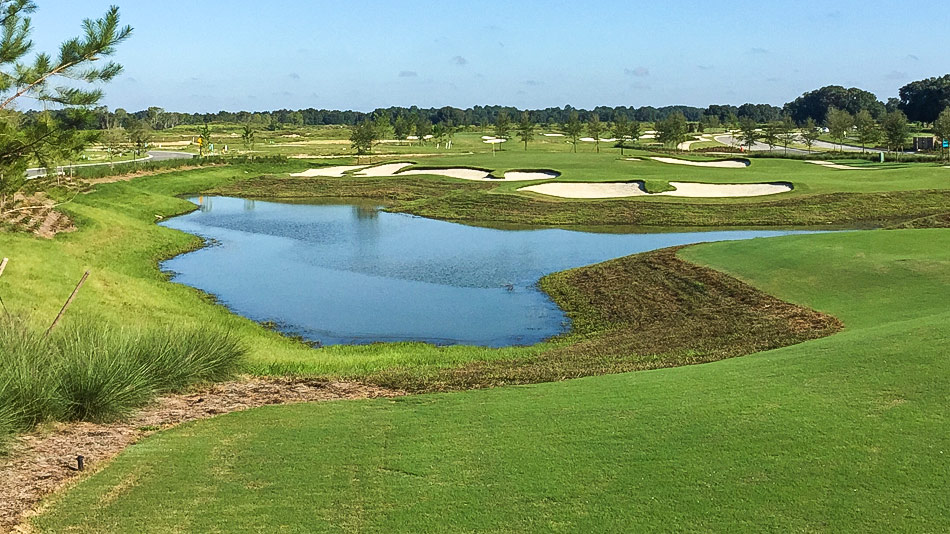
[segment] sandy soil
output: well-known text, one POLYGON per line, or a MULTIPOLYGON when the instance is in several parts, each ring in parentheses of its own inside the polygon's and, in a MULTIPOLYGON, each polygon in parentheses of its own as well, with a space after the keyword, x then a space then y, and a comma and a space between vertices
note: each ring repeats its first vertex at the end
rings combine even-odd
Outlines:
POLYGON ((356 176, 377 177, 394 177, 410 175, 435 175, 468 180, 485 181, 518 181, 547 180, 557 178, 561 174, 551 171, 514 171, 506 173, 503 178, 494 178, 487 172, 475 169, 463 168, 458 168, 410 170, 403 170, 412 165, 405 163, 392 163, 366 168, 355 174, 356 176))
POLYGON ((395 175, 401 170, 411 166, 413 164, 403 163, 393 163, 391 164, 387 164, 370 167, 356 173, 355 174, 356 176, 377 177, 390 177, 395 175))
POLYGON ((745 168, 749 166, 745 162, 737 161, 724 161, 702 162, 683 160, 674 158, 660 157, 651 157, 650 159, 663 163, 714 168, 730 168, 734 169, 739 168, 745 168))
POLYGON ((77 455, 84 455, 87 475, 95 472, 127 447, 158 430, 167 428, 189 421, 266 405, 399 396, 404 392, 359 384, 286 378, 249 378, 244 380, 217 384, 191 393, 160 398, 150 406, 123 422, 110 424, 76 423, 52 425, 17 438, 9 455, 0 459, 0 532, 6 532, 22 521, 44 496, 56 491, 81 474, 75 470, 77 455))
POLYGON ((659 193, 657 195, 697 198, 753 197, 770 195, 788 192, 793 189, 789 184, 773 183, 749 184, 716 184, 698 183, 670 182, 670 185, 676 188, 676 190, 659 193))
POLYGON ((640 196, 647 196, 648 194, 643 188, 643 181, 621 183, 617 182, 611 183, 607 182, 601 183, 549 183, 530 186, 518 189, 518 191, 528 191, 563 198, 588 199, 613 198, 640 196))
POLYGON ((513 171, 505 173, 504 178, 505 181, 519 181, 542 180, 554 179, 560 176, 560 173, 539 171, 528 172, 522 171, 513 171))
POLYGON ((446 169, 412 170, 403 172, 399 175, 435 175, 461 179, 468 180, 491 180, 490 173, 481 170, 465 168, 448 168, 446 169))
POLYGON ((828 161, 808 160, 807 159, 807 163, 809 163, 833 169, 844 170, 864 170, 859 167, 837 164, 828 161))
POLYGON ((299 173, 292 173, 291 176, 298 177, 342 177, 345 173, 366 168, 366 165, 358 165, 356 166, 336 166, 312 169, 299 173))
POLYGON ((792 187, 785 184, 716 184, 669 182, 677 190, 653 194, 647 193, 643 188, 643 181, 632 182, 574 183, 547 183, 522 188, 518 191, 529 191, 562 198, 591 199, 604 198, 616 198, 640 196, 670 196, 694 198, 718 198, 763 196, 791 191, 792 187))

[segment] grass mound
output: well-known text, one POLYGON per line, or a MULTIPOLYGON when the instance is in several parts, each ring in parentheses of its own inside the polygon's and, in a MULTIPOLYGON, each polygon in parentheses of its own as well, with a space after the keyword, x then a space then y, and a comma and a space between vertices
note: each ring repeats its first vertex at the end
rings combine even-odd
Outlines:
POLYGON ((843 327, 836 318, 777 299, 725 274, 681 260, 676 255, 682 246, 617 259, 594 265, 548 275, 540 281, 541 286, 570 317, 573 325, 571 334, 564 336, 552 349, 519 357, 476 361, 457 367, 421 373, 419 369, 394 369, 375 374, 369 379, 385 386, 411 390, 441 390, 554 381, 589 376, 703 363, 768 350, 830 335, 843 327))
POLYGON ((228 333, 214 330, 166 329, 144 331, 118 330, 87 323, 72 324, 48 337, 27 325, 23 320, 10 316, 0 319, 0 435, 8 436, 15 431, 25 431, 46 420, 108 421, 121 417, 158 394, 181 390, 195 383, 225 379, 237 369, 245 353, 241 344, 228 333))

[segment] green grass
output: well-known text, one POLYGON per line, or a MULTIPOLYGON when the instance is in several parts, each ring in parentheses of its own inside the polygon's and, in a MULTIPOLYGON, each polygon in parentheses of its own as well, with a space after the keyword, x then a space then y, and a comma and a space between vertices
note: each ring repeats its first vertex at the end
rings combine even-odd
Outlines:
POLYGON ((681 257, 721 269, 783 299, 835 315, 847 328, 831 337, 716 363, 528 386, 382 400, 264 408, 187 425, 154 436, 128 450, 111 465, 54 501, 34 524, 46 532, 260 532, 440 532, 448 528, 465 532, 942 532, 950 529, 946 492, 950 455, 947 378, 950 374, 950 314, 946 307, 950 277, 950 230, 904 230, 796 236, 688 247, 681 257))
POLYGON ((190 211, 195 206, 177 196, 212 189, 229 190, 260 196, 272 195, 286 198, 339 197, 375 199, 398 210, 477 223, 508 223, 587 224, 603 231, 644 222, 660 224, 676 221, 681 226, 757 225, 868 226, 900 224, 950 211, 950 190, 940 188, 950 182, 950 171, 921 164, 870 171, 837 171, 799 162, 755 161, 747 170, 701 169, 651 162, 626 162, 606 154, 538 154, 508 151, 495 155, 496 165, 485 161, 493 156, 437 159, 439 164, 478 164, 495 169, 518 168, 555 168, 565 173, 564 179, 638 177, 658 182, 713 176, 722 181, 737 181, 737 176, 754 181, 788 178, 799 188, 784 201, 736 200, 690 202, 682 199, 590 201, 561 201, 531 197, 512 191, 518 184, 500 184, 425 177, 316 179, 294 180, 288 174, 311 166, 306 162, 217 167, 142 177, 133 181, 96 185, 94 192, 79 195, 63 208, 76 220, 79 230, 47 241, 20 234, 0 233, 0 255, 12 260, 0 283, 0 295, 13 311, 28 312, 38 327, 52 319, 84 270, 93 273, 67 317, 97 317, 105 324, 149 325, 173 323, 196 327, 211 324, 229 330, 249 348, 247 371, 260 374, 295 374, 340 377, 364 377, 394 369, 418 369, 424 374, 480 361, 532 359, 556 345, 494 349, 475 347, 438 347, 417 343, 330 347, 316 350, 236 316, 193 289, 169 283, 157 266, 159 261, 202 245, 199 238, 154 225, 158 218, 190 211), (852 188, 853 193, 831 193, 836 189, 852 188), (809 189, 827 192, 815 195, 805 194, 809 189))
MULTIPOLYGON (((508 151, 495 155, 449 156, 425 160, 424 166, 462 166, 492 169, 497 177, 512 169, 553 169, 562 173, 556 182, 644 180, 652 192, 670 189, 669 181, 728 183, 792 182, 794 191, 770 197, 719 199, 689 199, 672 197, 593 200, 572 200, 516 191, 532 182, 472 182, 435 177, 361 178, 357 177, 296 179, 277 174, 214 188, 218 194, 283 199, 318 197, 371 198, 390 204, 392 210, 430 217, 479 224, 518 224, 596 226, 707 227, 739 226, 750 227, 774 226, 867 227, 890 226, 947 212, 950 204, 950 172, 933 164, 887 164, 856 172, 830 169, 800 161, 757 158, 745 169, 700 168, 649 161, 628 161, 606 153, 540 153, 508 151)), ((683 155, 687 159, 710 159, 683 155)), ((634 152, 641 158, 650 154, 634 152)))

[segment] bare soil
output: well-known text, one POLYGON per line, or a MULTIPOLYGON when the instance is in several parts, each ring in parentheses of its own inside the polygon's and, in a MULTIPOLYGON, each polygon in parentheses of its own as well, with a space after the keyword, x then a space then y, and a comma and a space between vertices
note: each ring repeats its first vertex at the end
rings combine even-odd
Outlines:
POLYGON ((403 391, 355 383, 289 378, 249 378, 211 385, 187 393, 162 397, 124 421, 106 424, 88 423, 59 423, 46 425, 16 439, 7 455, 0 459, 0 532, 26 532, 26 526, 18 526, 45 496, 55 492, 78 477, 93 473, 127 447, 155 432, 186 422, 267 405, 400 396, 403 391), (76 468, 78 455, 84 456, 85 471, 81 472, 76 468))

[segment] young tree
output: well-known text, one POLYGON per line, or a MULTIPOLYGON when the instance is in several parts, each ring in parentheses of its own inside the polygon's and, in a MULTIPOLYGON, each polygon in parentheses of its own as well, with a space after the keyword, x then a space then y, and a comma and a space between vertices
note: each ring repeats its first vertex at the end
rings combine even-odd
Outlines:
POLYGON ((506 139, 509 137, 511 128, 511 122, 507 112, 503 111, 500 111, 497 116, 494 128, 494 134, 496 138, 506 139))
POLYGON ((843 148, 843 142, 849 132, 854 124, 854 119, 851 114, 844 110, 832 107, 828 109, 827 118, 827 125, 831 138, 838 142, 839 150, 843 148))
POLYGON ((688 125, 685 116, 680 112, 675 112, 665 119, 655 123, 656 139, 660 142, 669 147, 675 147, 681 143, 686 139, 688 125))
POLYGON ((93 108, 103 97, 102 90, 85 85, 109 82, 122 71, 120 64, 103 60, 115 54, 115 47, 131 35, 132 28, 119 26, 119 8, 111 7, 101 19, 83 21, 83 36, 64 41, 56 57, 43 53, 37 54, 31 64, 23 60, 32 50, 30 14, 37 10, 33 0, 0 0, 0 113, 0 194, 0 209, 8 196, 18 191, 25 181, 25 171, 32 159, 48 169, 55 167, 56 160, 80 149, 92 141, 92 136, 80 131, 81 126, 71 126, 53 119, 50 113, 42 113, 23 121, 9 112, 21 98, 28 98, 43 105, 63 106, 70 114, 81 115, 81 110, 93 108), (59 85, 59 80, 71 80, 67 85, 59 85))
POLYGON ((902 153, 907 142, 907 139, 910 134, 910 129, 906 115, 900 110, 887 114, 882 123, 882 127, 889 150, 895 150, 902 153))
POLYGON ((255 143, 255 131, 253 127, 249 124, 244 124, 241 135, 242 141, 246 150, 253 150, 255 143))
POLYGON ((374 145, 379 138, 375 123, 369 120, 365 120, 352 128, 350 139, 353 148, 357 151, 357 155, 360 156, 371 153, 374 145))
POLYGON ((873 145, 880 140, 880 132, 875 121, 869 111, 862 110, 854 116, 854 124, 858 138, 862 147, 862 153, 867 145, 873 145))
POLYGON ((133 148, 136 158, 145 153, 152 138, 152 130, 145 121, 130 118, 128 121, 128 126, 127 130, 128 136, 133 148))
POLYGON ((212 138, 212 133, 208 123, 204 123, 203 126, 199 127, 197 131, 197 141, 199 148, 199 157, 203 157, 205 150, 211 150, 212 138))
MULTIPOLYGON (((933 131, 934 133, 940 141, 950 140, 950 106, 941 112, 933 124, 933 131)), ((947 159, 950 160, 950 149, 947 152, 947 159)))
POLYGON ((393 127, 390 121, 388 114, 384 113, 380 113, 375 116, 374 122, 377 131, 378 139, 381 140, 389 139, 394 135, 393 127))
POLYGON ((756 143, 762 136, 762 132, 759 131, 757 123, 752 119, 748 117, 743 117, 739 122, 739 132, 738 139, 740 143, 740 146, 747 146, 749 151, 752 151, 756 143))
POLYGON ((583 126, 576 111, 572 111, 569 116, 568 121, 563 126, 564 131, 573 146, 573 150, 576 154, 577 148, 577 143, 583 130, 583 126))
POLYGON ((625 114, 620 113, 614 118, 612 134, 618 141, 621 150, 621 154, 623 157, 626 140, 631 136, 631 127, 630 122, 625 114))
POLYGON ((409 135, 412 130, 411 126, 404 117, 400 115, 396 120, 394 126, 394 134, 397 139, 403 140, 409 135))
POLYGON ((819 139, 821 134, 817 124, 814 119, 808 117, 801 132, 801 136, 808 151, 811 152, 812 147, 817 140, 819 139))
POLYGON ((763 141, 769 146, 769 150, 772 151, 780 142, 782 123, 778 121, 770 121, 765 126, 763 130, 763 141))
POLYGON ((122 153, 127 145, 129 139, 125 130, 118 128, 111 128, 102 133, 101 140, 102 146, 109 155, 110 161, 110 168, 114 168, 114 158, 122 153))
POLYGON ((530 114, 528 111, 524 111, 521 116, 521 119, 517 127, 517 135, 523 143, 526 152, 528 143, 534 139, 535 124, 532 119, 530 114))
POLYGON ((427 140, 426 138, 432 134, 432 124, 428 118, 423 118, 416 123, 415 128, 416 134, 419 138, 424 145, 427 140))
POLYGON ((781 123, 779 136, 785 151, 785 155, 787 155, 789 145, 794 142, 798 135, 796 131, 796 126, 794 121, 789 115, 785 115, 781 123))
POLYGON ((588 134, 594 139, 596 152, 599 153, 600 138, 604 130, 604 126, 597 113, 592 113, 588 121, 587 126, 588 134))

